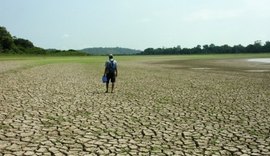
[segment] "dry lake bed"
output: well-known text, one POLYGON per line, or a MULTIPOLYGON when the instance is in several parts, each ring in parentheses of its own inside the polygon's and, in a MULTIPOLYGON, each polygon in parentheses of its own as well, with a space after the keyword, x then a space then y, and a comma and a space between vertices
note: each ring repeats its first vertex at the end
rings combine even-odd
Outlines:
POLYGON ((185 156, 202 155, 226 155, 253 156, 270 155, 270 63, 250 60, 254 58, 228 58, 200 56, 135 56, 125 57, 116 57, 119 64, 119 75, 117 80, 115 93, 105 93, 105 85, 100 82, 106 57, 66 57, 61 58, 47 57, 21 59, 5 58, 0 59, 0 156, 25 155, 143 155, 181 155, 185 156))

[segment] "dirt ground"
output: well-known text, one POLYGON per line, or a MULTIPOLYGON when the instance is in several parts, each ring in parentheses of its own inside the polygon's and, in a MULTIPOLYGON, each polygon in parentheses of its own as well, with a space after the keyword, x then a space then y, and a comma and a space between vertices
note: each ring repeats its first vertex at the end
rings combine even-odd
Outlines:
POLYGON ((270 68, 269 64, 248 63, 243 60, 188 60, 184 61, 173 61, 153 62, 149 63, 134 61, 119 62, 119 75, 114 93, 105 93, 105 85, 100 82, 103 70, 103 64, 97 65, 74 63, 57 63, 25 67, 26 62, 10 61, 0 61, 0 155, 114 155, 183 155, 187 156, 196 155, 270 155, 270 68))

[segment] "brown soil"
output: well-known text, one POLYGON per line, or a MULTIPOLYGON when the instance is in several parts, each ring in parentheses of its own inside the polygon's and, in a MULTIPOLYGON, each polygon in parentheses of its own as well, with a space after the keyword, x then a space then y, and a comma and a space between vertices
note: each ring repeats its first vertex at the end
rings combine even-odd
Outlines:
POLYGON ((215 60, 211 61, 193 60, 175 61, 153 63, 149 64, 136 62, 122 62, 119 68, 119 76, 117 80, 115 93, 105 93, 105 85, 101 83, 102 65, 97 68, 91 65, 66 63, 67 64, 51 64, 19 69, 14 72, 10 72, 11 66, 17 62, 5 62, 6 70, 1 61, 0 87, 0 155, 113 155, 117 154, 128 155, 265 155, 270 155, 270 72, 244 72, 244 70, 267 69, 265 65, 255 68, 253 63, 247 67, 245 62, 233 60, 215 60), (210 68, 197 70, 191 68, 210 68))

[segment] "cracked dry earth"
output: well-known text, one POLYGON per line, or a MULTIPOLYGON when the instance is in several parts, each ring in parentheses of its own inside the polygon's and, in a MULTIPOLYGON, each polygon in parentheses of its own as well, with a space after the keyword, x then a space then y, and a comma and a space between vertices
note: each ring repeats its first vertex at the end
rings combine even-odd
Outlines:
POLYGON ((163 68, 159 65, 145 64, 137 62, 123 62, 119 65, 120 71, 115 93, 104 94, 105 86, 100 82, 103 69, 102 65, 81 64, 77 63, 51 64, 26 68, 19 68, 15 61, 17 71, 0 70, 0 125, 0 155, 144 155, 186 155, 240 155, 245 156, 270 155, 270 73, 250 73, 230 71, 187 70, 163 68))

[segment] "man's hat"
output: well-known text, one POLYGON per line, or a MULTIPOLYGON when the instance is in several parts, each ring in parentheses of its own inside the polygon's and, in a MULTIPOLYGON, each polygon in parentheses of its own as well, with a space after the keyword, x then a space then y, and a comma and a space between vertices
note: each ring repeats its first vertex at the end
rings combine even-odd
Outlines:
POLYGON ((113 54, 109 54, 109 58, 112 59, 113 58, 113 54))

